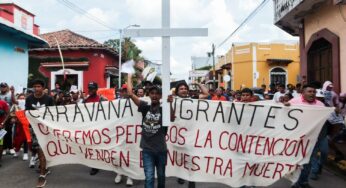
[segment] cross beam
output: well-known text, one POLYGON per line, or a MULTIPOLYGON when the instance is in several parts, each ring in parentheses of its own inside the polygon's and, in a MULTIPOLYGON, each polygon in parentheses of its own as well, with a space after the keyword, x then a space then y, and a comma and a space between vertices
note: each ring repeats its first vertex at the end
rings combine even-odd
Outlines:
POLYGON ((163 115, 162 113, 163 126, 170 126, 170 107, 166 99, 168 97, 170 90, 170 37, 181 37, 204 36, 208 35, 208 28, 170 28, 170 0, 162 0, 162 28, 158 29, 129 29, 124 31, 124 37, 162 37, 162 96, 163 98, 162 103, 162 107, 163 115))

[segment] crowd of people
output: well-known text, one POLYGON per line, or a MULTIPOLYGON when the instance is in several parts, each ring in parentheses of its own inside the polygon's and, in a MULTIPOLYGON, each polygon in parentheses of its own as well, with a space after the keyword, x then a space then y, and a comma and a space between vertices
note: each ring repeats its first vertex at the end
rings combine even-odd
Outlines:
MULTIPOLYGON (((330 81, 326 81, 323 85, 319 82, 315 82, 308 84, 285 85, 283 84, 271 85, 268 90, 265 84, 258 88, 249 88, 243 87, 238 90, 225 89, 221 87, 214 89, 208 89, 204 84, 195 84, 192 90, 186 82, 181 82, 176 84, 167 100, 172 103, 174 97, 210 100, 229 102, 241 102, 246 103, 260 101, 265 101, 286 106, 303 104, 320 106, 335 107, 335 111, 330 116, 326 122, 319 136, 311 157, 310 163, 305 165, 299 179, 292 187, 309 187, 308 181, 309 179, 317 180, 331 150, 335 156, 335 161, 339 161, 344 159, 344 154, 338 147, 337 143, 343 143, 346 139, 345 117, 346 113, 346 93, 336 94, 333 89, 333 85, 330 81)), ((16 93, 13 87, 4 82, 0 84, 0 135, 4 135, 0 140, 0 168, 2 155, 12 155, 14 159, 19 157, 22 150, 22 159, 27 161, 30 168, 38 168, 39 175, 37 187, 44 187, 46 183, 46 176, 51 172, 46 167, 46 159, 34 133, 31 128, 31 134, 32 142, 28 145, 23 128, 16 115, 16 110, 33 110, 44 106, 65 105, 80 103, 99 102, 106 100, 104 97, 97 94, 98 84, 94 82, 89 82, 87 93, 76 90, 65 91, 61 89, 60 84, 56 83, 54 90, 49 91, 44 82, 40 80, 35 80, 31 83, 32 88, 23 93, 16 93), (28 151, 31 151, 31 157, 29 161, 28 151)), ((140 146, 143 151, 143 161, 145 177, 145 187, 151 188, 154 187, 155 175, 155 168, 157 172, 158 187, 165 187, 165 162, 167 159, 167 148, 165 140, 165 136, 167 132, 167 128, 162 126, 162 110, 159 102, 163 100, 160 85, 148 82, 135 86, 132 85, 132 80, 131 75, 128 75, 127 84, 122 85, 115 97, 117 99, 123 99, 130 98, 138 107, 138 111, 142 113, 143 117, 142 126, 142 136, 140 146), (149 126, 153 125, 157 125, 154 130, 149 126)), ((118 173, 115 179, 115 183, 120 183, 122 179, 122 175, 118 173)), ((89 175, 96 175, 100 170, 92 168, 89 175)), ((133 182, 131 178, 127 177, 126 185, 132 186, 133 182)), ((195 187, 195 182, 188 182, 188 187, 191 188, 195 187)), ((186 180, 178 179, 178 184, 184 184, 186 180)), ((171 120, 174 121, 174 113, 172 110, 171 120)))

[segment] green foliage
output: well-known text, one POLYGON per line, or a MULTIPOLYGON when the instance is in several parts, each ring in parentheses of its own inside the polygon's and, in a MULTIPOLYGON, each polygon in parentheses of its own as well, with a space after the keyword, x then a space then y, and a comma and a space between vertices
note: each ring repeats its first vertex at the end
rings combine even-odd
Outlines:
MULTIPOLYGON (((124 38, 122 42, 122 61, 126 61, 132 59, 133 59, 136 61, 144 58, 140 56, 140 55, 142 51, 131 41, 131 38, 124 38)), ((112 48, 116 51, 120 50, 119 49, 119 39, 110 39, 106 41, 105 40, 104 44, 112 48)))

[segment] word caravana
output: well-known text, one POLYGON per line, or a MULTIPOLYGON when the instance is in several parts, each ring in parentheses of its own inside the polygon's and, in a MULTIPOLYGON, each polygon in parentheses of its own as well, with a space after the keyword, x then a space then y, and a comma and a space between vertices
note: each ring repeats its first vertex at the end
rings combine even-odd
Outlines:
POLYGON ((44 107, 43 113, 35 113, 35 111, 28 111, 29 115, 35 118, 42 118, 43 120, 47 120, 55 122, 74 122, 78 121, 87 122, 91 122, 101 120, 108 120, 116 118, 122 118, 126 115, 130 114, 132 118, 133 115, 134 117, 131 100, 128 99, 124 100, 116 100, 104 102, 88 103, 68 105, 68 106, 63 105, 59 106, 52 106, 44 107))
MULTIPOLYGON (((234 122, 238 125, 244 125, 248 124, 249 128, 254 125, 258 126, 262 123, 264 128, 275 129, 278 125, 274 125, 269 121, 275 119, 278 112, 284 107, 274 106, 267 106, 259 104, 254 103, 246 104, 239 104, 227 102, 218 102, 217 107, 210 107, 210 103, 205 100, 179 99, 175 99, 173 107, 173 110, 177 113, 176 116, 184 120, 195 120, 197 121, 201 119, 207 122, 219 122, 231 124, 234 122), (262 121, 258 121, 259 113, 260 111, 262 115, 265 114, 265 117, 261 117, 262 121), (258 120, 254 121, 255 117, 258 120), (229 103, 231 105, 229 108, 229 103)), ((286 123, 286 121, 282 124, 283 128, 288 131, 292 131, 296 129, 299 124, 299 119, 296 115, 301 115, 305 112, 301 109, 293 108, 285 112, 285 118, 291 123, 286 123)))

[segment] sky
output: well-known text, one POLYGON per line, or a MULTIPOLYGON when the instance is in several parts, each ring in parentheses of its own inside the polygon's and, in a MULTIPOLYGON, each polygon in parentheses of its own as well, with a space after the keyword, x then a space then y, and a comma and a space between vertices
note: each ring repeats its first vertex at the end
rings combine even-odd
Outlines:
MULTIPOLYGON (((102 43, 107 40, 119 38, 119 34, 118 30, 132 24, 138 24, 142 28, 161 28, 161 0, 0 0, 0 3, 5 2, 13 2, 36 15, 35 19, 35 23, 39 25, 41 29, 41 33, 69 29, 85 36, 96 40, 102 43), (79 8, 86 11, 75 11, 67 7, 65 4, 71 2, 79 8)), ((188 79, 188 70, 191 70, 191 56, 206 56, 211 50, 213 42, 217 47, 263 0, 171 0, 171 27, 178 28, 208 28, 208 37, 183 37, 171 38, 171 77, 175 79, 188 79)), ((298 40, 280 29, 274 25, 273 20, 274 14, 273 1, 269 0, 265 7, 249 22, 224 44, 216 49, 215 55, 224 55, 230 48, 232 43, 251 42, 288 41, 298 40)), ((161 59, 161 38, 135 38, 133 42, 143 51, 141 55, 149 60, 160 63, 161 59)))

